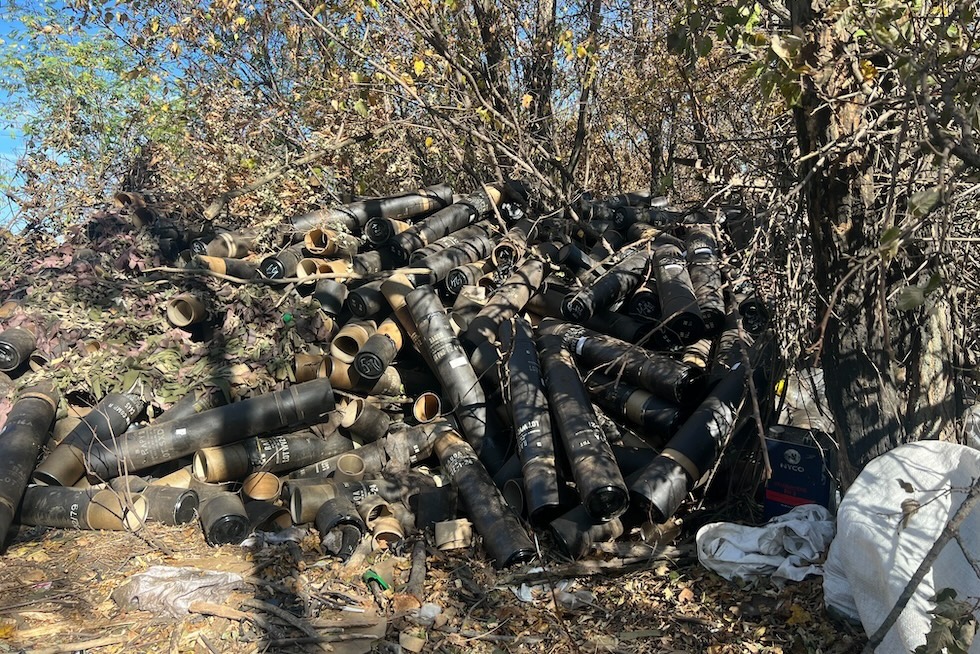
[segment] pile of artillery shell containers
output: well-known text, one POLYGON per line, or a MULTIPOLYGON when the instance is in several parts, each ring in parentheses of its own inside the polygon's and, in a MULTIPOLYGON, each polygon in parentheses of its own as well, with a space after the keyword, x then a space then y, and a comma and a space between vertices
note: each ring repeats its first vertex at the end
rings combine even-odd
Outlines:
MULTIPOLYGON (((209 544, 241 543, 253 530, 275 531, 295 524, 316 527, 328 552, 345 560, 361 545, 388 546, 422 529, 443 549, 461 545, 475 531, 496 567, 525 562, 535 557, 534 529, 569 557, 582 557, 593 544, 617 538, 643 522, 666 522, 712 469, 737 423, 751 413, 748 389, 768 315, 748 279, 729 279, 717 224, 701 216, 673 212, 640 193, 582 202, 570 215, 545 219, 528 204, 524 186, 516 183, 481 188, 460 197, 444 185, 296 216, 287 225, 278 251, 257 253, 254 234, 225 232, 192 244, 179 261, 238 279, 281 279, 283 289, 317 303, 333 335, 296 359, 296 382, 280 391, 230 403, 215 389, 199 389, 148 425, 130 426, 144 411, 143 399, 123 393, 108 394, 60 443, 47 442, 59 394, 44 385, 22 391, 0 435, 0 455, 7 473, 0 480, 0 539, 13 523, 84 529, 135 529, 147 519, 172 524, 199 521, 209 544)), ((179 292, 166 306, 171 323, 188 328, 209 317, 201 297, 179 292)))

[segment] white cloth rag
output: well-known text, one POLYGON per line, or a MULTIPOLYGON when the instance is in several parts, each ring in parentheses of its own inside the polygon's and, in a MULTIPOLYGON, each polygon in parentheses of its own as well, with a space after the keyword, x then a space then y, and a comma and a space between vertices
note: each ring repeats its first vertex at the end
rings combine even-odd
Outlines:
POLYGON ((818 563, 834 537, 834 520, 827 509, 814 503, 795 507, 790 512, 773 518, 763 526, 755 527, 723 522, 706 524, 699 529, 696 536, 697 553, 701 564, 729 580, 755 581, 764 577, 771 577, 774 583, 781 584, 788 580, 800 581, 810 574, 823 575, 822 566, 818 563))

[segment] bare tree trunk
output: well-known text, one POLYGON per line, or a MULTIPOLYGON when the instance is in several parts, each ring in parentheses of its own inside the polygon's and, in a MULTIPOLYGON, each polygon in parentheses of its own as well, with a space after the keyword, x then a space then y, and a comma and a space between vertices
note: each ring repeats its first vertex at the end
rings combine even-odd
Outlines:
POLYGON ((507 101, 510 97, 510 61, 507 44, 504 39, 505 27, 502 14, 496 0, 474 0, 473 5, 474 14, 480 34, 487 68, 486 73, 491 99, 495 109, 502 113, 507 114, 507 101))
POLYGON ((538 137, 548 150, 552 149, 553 126, 552 105, 554 67, 554 41, 556 26, 556 0, 537 0, 535 35, 532 44, 532 56, 528 83, 529 93, 532 97, 531 104, 531 133, 538 137))

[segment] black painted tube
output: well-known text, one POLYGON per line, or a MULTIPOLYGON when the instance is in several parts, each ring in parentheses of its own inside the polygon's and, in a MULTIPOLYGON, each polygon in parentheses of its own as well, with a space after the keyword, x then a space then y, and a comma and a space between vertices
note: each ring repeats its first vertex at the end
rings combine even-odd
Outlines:
POLYGON ((318 510, 314 520, 316 528, 320 534, 325 549, 346 562, 354 552, 358 543, 366 531, 366 527, 353 502, 343 494, 326 501, 318 510))
POLYGON ((329 381, 321 378, 293 385, 284 390, 259 396, 210 410, 185 418, 151 425, 130 433, 112 445, 92 450, 88 458, 89 468, 97 478, 108 479, 118 476, 123 463, 128 471, 135 471, 191 454, 201 448, 221 445, 294 426, 324 423, 327 414, 334 409, 333 390, 329 381))
POLYGON ((607 229, 601 233, 601 238, 591 249, 589 253, 592 258, 599 261, 605 260, 615 254, 625 244, 625 237, 619 232, 613 229, 607 229))
POLYGON ((666 227, 692 223, 696 221, 696 216, 687 215, 679 212, 650 207, 642 208, 625 206, 617 208, 612 217, 612 223, 615 229, 622 231, 635 224, 639 223, 661 227, 666 227))
POLYGON ((626 304, 626 312, 630 316, 645 321, 658 321, 662 318, 660 299, 656 286, 655 280, 651 280, 638 287, 630 297, 626 304))
POLYGON ((216 236, 207 244, 206 251, 207 256, 236 259, 241 259, 247 256, 250 250, 255 247, 256 240, 254 233, 224 232, 216 236))
POLYGON ((641 437, 645 440, 662 443, 671 437, 682 424, 685 413, 678 407, 644 390, 609 375, 598 372, 590 372, 585 379, 586 386, 589 392, 600 406, 635 425, 644 428, 641 437))
POLYGON ((360 275, 365 275, 376 274, 386 270, 393 270, 398 266, 398 262, 388 248, 361 253, 352 258, 351 267, 354 272, 360 275))
POLYGON ((391 422, 390 417, 375 405, 360 398, 356 398, 347 403, 344 409, 341 424, 356 441, 363 445, 375 442, 387 436, 391 422))
POLYGON ((272 502, 260 500, 254 500, 243 503, 249 520, 250 531, 278 532, 288 528, 293 525, 288 509, 272 502))
POLYGON ((489 415, 484 392, 474 371, 463 349, 455 336, 441 303, 431 287, 424 286, 411 291, 406 297, 407 305, 421 337, 421 344, 434 374, 438 377, 443 390, 443 395, 460 424, 463 434, 489 470, 496 471, 506 458, 506 449, 497 439, 488 422, 489 415))
POLYGON ((663 326, 663 335, 672 346, 686 345, 700 339, 705 331, 705 326, 687 267, 686 261, 679 247, 671 242, 662 241, 657 244, 654 256, 654 269, 661 306, 663 326))
POLYGON ((305 256, 304 251, 304 247, 301 243, 284 249, 277 254, 264 257, 259 264, 259 270, 263 276, 269 279, 277 279, 290 278, 295 276, 297 265, 305 256))
POLYGON ((376 217, 370 219, 366 224, 364 230, 364 236, 370 243, 376 246, 382 246, 388 243, 397 234, 407 230, 411 227, 410 223, 391 218, 376 217))
POLYGON ((589 514, 584 506, 580 505, 550 523, 550 528, 556 542, 564 553, 574 560, 580 559, 589 553, 595 544, 612 541, 624 534, 624 526, 618 517, 605 522, 596 522, 589 514))
POLYGON ((378 316, 391 309, 380 289, 384 280, 377 280, 355 288, 348 293, 346 301, 348 307, 353 315, 361 319, 369 319, 378 316))
POLYGON ((21 524, 56 528, 123 530, 136 530, 146 518, 146 502, 140 495, 133 495, 129 497, 110 489, 86 489, 52 486, 29 486, 25 491, 17 518, 21 524))
POLYGON ((0 434, 0 459, 3 463, 3 473, 0 477, 0 551, 2 551, 12 521, 24 493, 42 447, 48 438, 60 398, 58 391, 51 383, 30 387, 21 393, 8 414, 0 434))
POLYGON ((493 206, 499 202, 500 195, 498 191, 485 186, 485 189, 464 197, 454 204, 444 208, 423 220, 418 222, 410 229, 397 235, 392 239, 390 249, 401 263, 407 263, 412 252, 471 224, 490 212, 493 206))
POLYGON ((242 260, 236 259, 195 255, 192 260, 192 266, 201 269, 206 269, 216 273, 242 279, 252 279, 258 275, 258 264, 242 260))
POLYGON ((525 307, 530 299, 540 288, 549 270, 549 265, 541 259, 532 257, 524 261, 520 266, 495 292, 484 307, 469 324, 463 338, 473 347, 485 340, 497 342, 497 334, 501 324, 508 321, 525 307))
POLYGON ((304 231, 320 225, 340 225, 351 231, 360 231, 370 218, 376 216, 402 219, 427 213, 451 202, 452 190, 448 185, 438 184, 404 194, 355 202, 329 209, 320 210, 294 217, 290 221, 294 229, 304 231))
MULTIPOLYGON (((379 379, 387 368, 391 365, 400 350, 405 340, 405 336, 395 316, 389 316, 378 327, 356 354, 351 366, 362 379, 370 381, 379 379)), ((389 307, 386 301, 385 308, 389 307)))
POLYGON ((754 283, 747 277, 741 277, 732 284, 732 293, 734 302, 742 318, 744 328, 749 334, 758 335, 768 327, 771 317, 769 312, 756 290, 754 283))
POLYGON ((314 289, 313 296, 319 303, 323 311, 332 317, 336 317, 342 312, 345 301, 349 301, 349 294, 347 285, 332 279, 320 279, 316 281, 314 289))
POLYGON ((446 431, 436 440, 435 449, 443 470, 450 478, 465 506, 467 515, 482 538, 484 546, 495 567, 499 569, 532 560, 535 555, 534 547, 518 518, 508 507, 498 488, 494 485, 489 474, 477 457, 472 447, 453 431, 446 431))
POLYGON ((16 369, 27 360, 36 347, 36 339, 34 334, 26 329, 17 327, 4 330, 0 335, 0 372, 10 372, 16 369))
POLYGON ((482 221, 446 235, 427 245, 412 252, 409 258, 409 265, 414 266, 427 257, 449 248, 458 246, 471 239, 484 237, 490 235, 493 230, 493 225, 486 221, 482 221))
POLYGON ((534 238, 535 228, 535 221, 526 217, 514 224, 493 249, 491 260, 496 267, 500 268, 515 264, 524 256, 529 242, 534 238))
POLYGON ((648 252, 641 251, 627 257, 611 268, 591 285, 577 292, 568 295, 562 305, 562 314, 568 319, 580 322, 587 320, 597 312, 625 299, 644 282, 650 256, 648 252))
POLYGON ((189 523, 196 518, 199 505, 199 496, 195 490, 159 485, 150 485, 143 478, 134 476, 124 476, 113 479, 109 484, 110 488, 126 497, 130 494, 137 494, 145 500, 146 506, 146 519, 170 526, 189 523))
POLYGON ((450 300, 455 299, 459 294, 464 286, 471 285, 476 285, 478 280, 493 267, 486 260, 473 263, 469 263, 458 266, 449 271, 445 279, 445 286, 446 292, 450 300))
POLYGON ((210 409, 226 405, 228 401, 228 395, 220 388, 216 386, 208 386, 189 393, 159 416, 155 421, 160 422, 185 418, 210 409))
POLYGON ((734 365, 742 361, 742 342, 738 326, 738 314, 732 312, 726 318, 724 329, 713 349, 712 357, 706 378, 708 386, 713 386, 726 377, 734 365))
POLYGON ((412 265, 429 269, 429 273, 413 273, 411 277, 416 286, 425 283, 434 284, 444 279, 453 268, 467 263, 471 263, 486 258, 493 246, 493 242, 487 234, 472 237, 456 245, 439 251, 424 258, 412 265))
POLYGON ((216 546, 227 544, 240 544, 249 535, 250 525, 248 514, 240 497, 236 494, 225 492, 221 492, 202 498, 200 503, 199 516, 202 528, 206 541, 209 545, 216 546))
POLYGON ((680 362, 666 354, 650 351, 622 340, 613 338, 582 327, 559 323, 553 320, 546 320, 540 325, 541 332, 553 332, 561 335, 565 345, 587 369, 596 369, 611 376, 619 377, 648 391, 667 401, 683 406, 691 406, 701 402, 706 391, 706 382, 703 372, 692 366, 680 362))
POLYGON ((722 287, 723 283, 719 258, 716 249, 709 245, 713 241, 704 234, 692 231, 687 240, 687 267, 704 325, 703 336, 716 336, 723 329, 725 317, 725 302, 722 287))
MULTIPOLYGON (((441 422, 390 431, 387 436, 359 448, 355 451, 364 460, 364 475, 373 475, 387 468, 406 468, 432 455, 433 444, 442 427, 441 422)), ((323 478, 333 475, 337 469, 337 463, 342 455, 336 455, 288 473, 289 479, 302 479, 323 478)))
POLYGON ((33 478, 36 482, 49 485, 72 486, 86 474, 86 459, 90 453, 101 451, 123 438, 127 429, 146 406, 142 398, 132 394, 110 393, 103 398, 44 460, 34 471, 33 478))
POLYGON ((555 446, 548 401, 543 386, 537 352, 530 325, 523 318, 517 317, 503 325, 501 331, 501 351, 508 353, 504 364, 507 380, 505 391, 509 396, 506 403, 510 412, 516 438, 525 492, 525 503, 530 519, 536 523, 545 522, 560 504, 555 446))
POLYGON ((584 284, 593 282, 606 272, 606 268, 593 259, 574 243, 568 243, 561 248, 557 255, 556 261, 561 264, 568 266, 576 277, 584 284))
POLYGON ((561 335, 538 333, 537 345, 546 383, 550 406, 554 408, 553 415, 575 483, 583 504, 594 519, 600 521, 611 520, 624 512, 628 504, 627 489, 609 445, 599 426, 587 392, 570 353, 563 347, 561 335))
POLYGON ((673 437, 651 465, 627 478, 631 496, 637 508, 647 513, 652 521, 662 523, 675 513, 692 487, 714 463, 728 434, 733 427, 746 392, 745 366, 737 365, 712 391, 673 437))
POLYGON ((252 438, 225 446, 199 449, 194 455, 193 469, 195 477, 206 482, 218 482, 240 479, 257 470, 274 473, 287 472, 354 449, 352 441, 336 432, 325 439, 308 433, 252 438))

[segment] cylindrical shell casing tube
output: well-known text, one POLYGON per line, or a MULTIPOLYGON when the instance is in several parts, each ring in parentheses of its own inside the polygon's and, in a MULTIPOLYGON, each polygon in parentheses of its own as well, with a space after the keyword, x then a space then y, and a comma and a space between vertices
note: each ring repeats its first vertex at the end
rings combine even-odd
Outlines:
POLYGON ((606 272, 606 268, 592 258, 574 243, 569 243, 562 246, 559 251, 556 259, 557 263, 567 266, 583 283, 593 281, 606 272))
POLYGON ((410 229, 395 236, 392 240, 392 250, 402 261, 407 262, 411 252, 453 232, 457 231, 475 221, 492 210, 492 203, 497 204, 487 193, 479 192, 465 197, 456 203, 440 210, 423 220, 418 222, 410 229))
POLYGON ((268 501, 252 500, 244 503, 250 526, 250 531, 278 532, 293 526, 288 509, 268 501))
POLYGON ((166 314, 169 322, 173 325, 179 327, 184 327, 201 322, 207 318, 207 311, 205 306, 201 300, 191 293, 182 293, 168 300, 166 306, 166 314))
POLYGON ((725 327, 713 349, 712 358, 708 370, 707 379, 709 387, 712 387, 726 377, 734 364, 741 361, 741 348, 743 344, 738 325, 738 314, 733 311, 726 318, 725 327))
POLYGON ((40 451, 48 437, 49 431, 54 419, 60 397, 56 388, 51 383, 30 387, 21 393, 8 414, 0 433, 0 459, 3 463, 3 471, 0 475, 0 551, 2 551, 12 521, 32 473, 40 451))
POLYGON ((661 453, 648 467, 631 475, 628 480, 631 496, 639 508, 649 513, 652 521, 662 523, 676 512, 690 489, 713 464, 728 434, 733 427, 745 394, 746 380, 744 366, 737 365, 713 390, 670 440, 661 453))
POLYGON ((504 364, 507 380, 505 391, 509 396, 506 403, 509 409, 517 443, 517 450, 521 461, 525 493, 525 504, 531 521, 539 522, 547 517, 560 503, 558 485, 554 437, 547 397, 544 391, 537 351, 530 326, 524 319, 518 317, 503 325, 501 331, 501 350, 508 353, 504 364))
POLYGON ((295 355, 294 365, 296 381, 301 383, 315 379, 320 376, 320 370, 327 355, 301 352, 295 355))
POLYGON ((470 322, 464 339, 474 345, 484 340, 497 342, 497 334, 501 323, 509 320, 526 306, 531 296, 535 294, 543 282, 549 267, 542 259, 529 258, 499 287, 476 317, 470 322))
POLYGON ((226 405, 228 401, 228 397, 224 390, 216 386, 208 386, 189 393, 155 419, 156 423, 183 418, 198 414, 206 410, 226 405))
POLYGON ((625 532, 622 522, 617 518, 604 522, 596 522, 588 513, 584 506, 580 505, 550 523, 550 527, 556 542, 565 553, 574 560, 578 560, 588 554, 594 544, 612 541, 621 536, 625 532))
POLYGON ((147 485, 139 492, 147 504, 147 519, 167 525, 177 525, 189 523, 195 519, 199 506, 199 498, 195 490, 153 485, 147 485))
POLYGON ((377 246, 383 245, 389 242, 394 236, 411 228, 411 223, 391 218, 376 217, 368 220, 364 230, 364 236, 371 243, 377 246))
POLYGON ((589 254, 593 259, 601 261, 609 257, 619 250, 625 244, 625 237, 619 232, 613 229, 606 229, 601 233, 600 238, 592 248, 589 254))
POLYGON ((438 418, 441 414, 442 405, 439 395, 431 392, 426 392, 419 396, 414 402, 412 406, 412 414, 415 420, 420 423, 428 423, 438 418))
POLYGON ((318 280, 309 278, 316 275, 330 273, 329 263, 326 259, 308 257, 298 261, 296 273, 296 277, 300 279, 300 284, 305 285, 313 284, 318 280))
POLYGON ((499 242, 495 246, 491 255, 491 260, 495 266, 500 267, 515 264, 524 254, 527 248, 529 240, 531 240, 535 231, 535 221, 525 217, 514 224, 499 242))
POLYGON ((153 424, 136 431, 130 432, 110 446, 93 449, 88 459, 91 471, 98 478, 108 479, 119 475, 123 463, 128 471, 134 471, 189 455, 201 448, 217 446, 290 427, 325 422, 327 413, 334 409, 333 390, 328 379, 317 379, 293 385, 284 390, 255 397, 213 409, 182 419, 153 424))
POLYGON ((493 226, 488 222, 484 221, 466 227, 446 235, 427 245, 412 252, 409 258, 409 264, 415 266, 424 259, 447 249, 456 247, 474 239, 482 239, 487 237, 493 232, 493 226))
POLYGON ((313 296, 320 304, 322 309, 330 316, 335 317, 340 314, 346 301, 349 296, 348 287, 344 284, 335 280, 329 279, 319 279, 316 283, 313 294, 313 296))
POLYGON ((352 270, 359 275, 364 275, 375 274, 385 270, 394 270, 398 265, 398 261, 388 248, 384 248, 375 251, 363 252, 353 257, 351 264, 352 270))
POLYGON ((336 487, 332 482, 324 480, 321 484, 287 484, 289 489, 289 502, 291 518, 294 524, 306 524, 314 520, 319 510, 326 501, 337 497, 338 493, 336 487))
MULTIPOLYGON (((288 474, 289 479, 305 479, 324 478, 335 475, 340 458, 341 453, 292 471, 288 474)), ((384 440, 380 440, 361 447, 357 449, 357 453, 364 462, 365 474, 374 474, 381 471, 388 461, 384 440)))
POLYGON ((720 261, 716 250, 699 234, 689 234, 687 241, 687 250, 686 255, 688 272, 704 324, 704 336, 715 336, 723 329, 726 312, 720 261))
POLYGON ((673 243, 663 241, 657 244, 654 255, 654 269, 660 301, 664 335, 672 345, 684 345, 700 339, 706 329, 689 274, 686 261, 678 246, 673 243))
POLYGON ((332 340, 330 346, 330 353, 333 359, 347 364, 351 364, 359 350, 376 331, 378 325, 372 321, 352 321, 344 325, 332 340))
POLYGON ((358 514, 354 503, 347 497, 342 494, 326 500, 318 509, 314 521, 317 529, 329 550, 345 561, 352 555, 358 542, 366 530, 364 522, 358 514), (346 531, 351 532, 356 529, 356 533, 343 533, 346 531))
POLYGON ((389 310, 390 306, 381 290, 382 280, 377 280, 355 288, 348 293, 346 304, 355 317, 363 319, 373 318, 389 310))
POLYGON ((530 561, 535 555, 534 547, 518 518, 510 509, 471 446, 451 429, 442 433, 434 446, 443 470, 450 478, 466 508, 468 516, 484 540, 484 546, 497 569, 530 561))
POLYGON ((404 538, 404 531, 400 522, 396 517, 382 517, 377 520, 371 530, 376 549, 384 546, 389 548, 404 538))
POLYGON ((363 444, 372 443, 386 437, 391 422, 390 417, 383 411, 376 406, 360 398, 356 398, 347 403, 340 426, 347 429, 353 438, 363 444))
POLYGON ((413 318, 406 301, 406 297, 415 288, 412 282, 405 274, 395 273, 390 276, 382 283, 381 290, 391 307, 395 317, 401 325, 404 331, 414 343, 415 347, 419 349, 419 337, 416 324, 413 318))
POLYGON ((392 363, 403 345, 404 336, 395 316, 389 316, 378 326, 377 330, 358 351, 354 358, 352 366, 362 379, 369 380, 377 380, 392 363))
POLYGON ((33 332, 27 329, 17 327, 4 330, 0 335, 0 372, 10 372, 16 369, 25 361, 36 348, 36 338, 33 332))
POLYGON ((456 415, 465 436, 487 468, 496 471, 506 458, 506 453, 488 424, 488 414, 485 395, 474 370, 453 331, 441 303, 431 287, 424 286, 409 293, 407 303, 422 339, 422 346, 434 373, 439 377, 443 390, 443 396, 448 402, 448 408, 456 415))
POLYGON ((130 506, 121 493, 107 489, 81 489, 50 486, 31 486, 26 489, 18 518, 22 524, 60 528, 121 530, 133 530, 141 526, 146 517, 146 501, 138 495, 131 496, 133 501, 130 506))
POLYGON ((250 521, 241 498, 236 494, 221 491, 202 499, 199 509, 199 516, 205 538, 208 544, 214 546, 226 544, 239 544, 249 535, 250 521))
POLYGON ((295 229, 306 230, 320 224, 328 225, 332 223, 342 224, 349 229, 361 229, 372 215, 402 219, 424 214, 447 205, 452 199, 452 190, 448 185, 438 184, 399 195, 355 202, 330 209, 316 211, 292 218, 290 221, 295 229))
POLYGON ((372 530, 376 521, 383 517, 395 517, 394 511, 388 501, 379 495, 372 495, 359 504, 357 508, 358 513, 364 522, 368 530, 372 530))
MULTIPOLYGON (((86 474, 86 458, 96 456, 122 439, 131 423, 145 408, 145 402, 138 396, 132 394, 110 393, 101 400, 82 420, 62 442, 34 471, 33 477, 36 482, 52 485, 72 486, 86 474)), ((102 480, 121 474, 116 470, 110 475, 98 475, 99 470, 91 470, 102 480)))
POLYGON ((336 471, 333 477, 338 481, 360 481, 364 477, 366 469, 366 464, 363 458, 357 452, 346 452, 337 457, 336 471))
POLYGON ((201 255, 195 255, 192 260, 192 265, 198 268, 211 270, 212 272, 242 279, 251 279, 257 276, 258 270, 257 264, 242 260, 229 258, 214 257, 201 255))
POLYGON ((741 277, 732 284, 732 293, 735 305, 742 317, 745 329, 752 335, 756 335, 762 332, 768 325, 770 321, 770 314, 764 303, 758 295, 754 283, 747 277, 741 277))
POLYGON ((663 353, 653 352, 624 341, 578 326, 559 323, 553 320, 544 320, 539 328, 543 332, 553 332, 562 335, 565 347, 573 352, 586 369, 597 369, 611 376, 618 377, 643 388, 663 399, 684 406, 691 406, 698 403, 703 398, 706 388, 704 373, 663 353))
POLYGON ((453 268, 463 264, 477 261, 486 257, 489 253, 493 243, 489 236, 483 234, 468 239, 455 246, 450 247, 425 257, 413 264, 415 267, 428 269, 428 273, 411 275, 414 279, 433 284, 443 280, 453 268))
POLYGON ((290 278, 295 276, 298 264, 304 257, 304 247, 301 243, 284 249, 277 254, 264 257, 259 264, 259 270, 266 278, 273 279, 277 279, 290 278))
POLYGON ((351 234, 323 227, 317 227, 308 231, 303 239, 306 249, 311 255, 316 256, 353 257, 361 246, 362 242, 351 234))
POLYGON ((703 338, 687 346, 684 350, 682 358, 682 362, 686 364, 702 370, 706 370, 710 362, 710 355, 714 341, 710 338, 703 338))
POLYGON ((587 390, 595 397, 598 404, 621 417, 625 418, 631 423, 644 428, 642 436, 645 440, 651 438, 655 441, 663 441, 671 437, 678 429, 683 419, 684 415, 678 407, 645 391, 612 376, 598 372, 592 372, 585 379, 587 390))
POLYGON ((250 473, 243 481, 241 491, 242 495, 246 498, 254 500, 271 501, 278 499, 282 491, 282 482, 280 478, 273 473, 264 471, 250 473))
POLYGON ((392 396, 404 394, 406 390, 399 372, 391 366, 387 367, 378 379, 363 379, 351 365, 336 360, 331 357, 327 357, 324 362, 329 380, 337 389, 363 392, 374 395, 383 395, 392 396))
POLYGON ((234 259, 241 259, 247 256, 251 248, 255 247, 255 240, 254 236, 246 234, 229 232, 225 232, 218 235, 207 244, 206 251, 207 256, 234 259))
POLYGON ((659 321, 662 316, 661 311, 660 298, 657 292, 655 280, 651 280, 638 287, 630 297, 626 304, 626 312, 631 316, 643 321, 659 321))
POLYGON ((600 521, 615 518, 626 510, 629 498, 625 483, 604 434, 599 426, 587 392, 570 353, 563 347, 560 335, 539 334, 537 345, 545 378, 550 405, 554 408, 553 417, 562 441, 577 489, 584 505, 593 519, 600 521))
POLYGON ((456 298, 464 286, 471 285, 475 285, 484 274, 489 272, 493 269, 493 265, 486 260, 473 263, 469 263, 453 268, 446 276, 444 283, 446 291, 451 300, 456 298))
POLYGON ((301 432, 271 437, 253 438, 226 446, 206 448, 197 451, 194 456, 194 474, 198 479, 208 482, 228 481, 241 478, 254 471, 261 470, 272 473, 289 471, 353 449, 353 442, 336 432, 324 439, 308 433, 301 432))
POLYGON ((614 266, 588 287, 566 297, 562 304, 562 314, 568 319, 578 322, 587 320, 600 309, 607 308, 629 296, 644 280, 650 256, 645 250, 631 255, 614 266))

